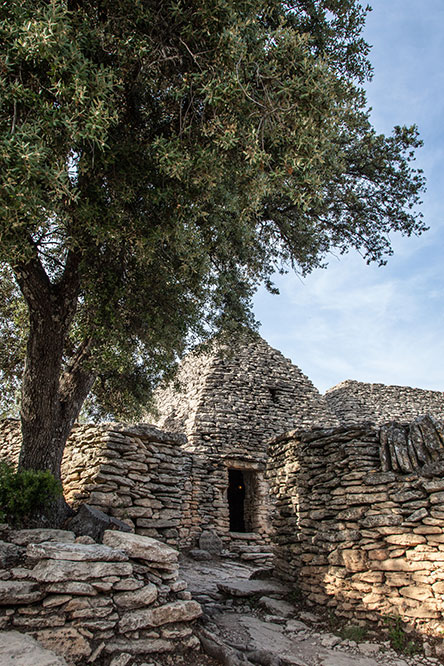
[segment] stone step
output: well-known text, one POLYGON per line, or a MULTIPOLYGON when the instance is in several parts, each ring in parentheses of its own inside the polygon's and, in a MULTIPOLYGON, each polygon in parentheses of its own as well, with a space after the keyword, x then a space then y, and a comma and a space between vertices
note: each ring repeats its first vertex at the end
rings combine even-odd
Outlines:
POLYGON ((242 554, 240 555, 240 559, 246 561, 263 561, 272 562, 273 560, 273 554, 271 553, 257 552, 259 553, 248 553, 242 554))
POLYGON ((277 581, 271 580, 231 579, 217 585, 218 589, 225 594, 236 597, 246 597, 253 596, 258 594, 262 595, 277 594, 281 595, 286 593, 289 589, 285 586, 277 581))
POLYGON ((263 540, 263 536, 253 532, 230 532, 230 536, 232 540, 251 541, 256 541, 263 540))
POLYGON ((235 544, 231 543, 229 549, 233 552, 241 553, 266 552, 271 553, 271 550, 263 544, 239 544, 235 543, 235 544))

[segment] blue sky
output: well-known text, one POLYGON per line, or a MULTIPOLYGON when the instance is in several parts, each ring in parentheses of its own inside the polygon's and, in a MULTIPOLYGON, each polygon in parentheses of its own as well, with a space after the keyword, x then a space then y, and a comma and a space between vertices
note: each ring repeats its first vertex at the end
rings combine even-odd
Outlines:
POLYGON ((428 181, 422 209, 430 231, 420 237, 406 239, 394 235, 392 241, 395 253, 386 267, 367 266, 356 252, 339 258, 331 256, 327 270, 317 270, 304 279, 292 274, 276 278, 281 294, 275 297, 260 289, 255 299, 254 309, 256 317, 262 324, 260 334, 301 368, 322 392, 345 379, 403 385, 438 390, 444 390, 444 220, 444 0, 369 0, 373 10, 368 17, 364 36, 373 47, 370 58, 374 68, 374 78, 368 86, 368 99, 376 129, 387 134, 395 124, 417 124, 425 146, 418 152, 417 165, 424 169, 428 181))

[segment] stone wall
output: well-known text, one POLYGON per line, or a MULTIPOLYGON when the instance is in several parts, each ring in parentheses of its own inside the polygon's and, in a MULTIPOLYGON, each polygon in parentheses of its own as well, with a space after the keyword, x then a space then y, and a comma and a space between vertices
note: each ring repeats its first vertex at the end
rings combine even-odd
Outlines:
MULTIPOLYGON (((267 541, 269 529, 268 487, 264 479, 265 451, 257 455, 231 456, 227 453, 215 454, 190 453, 184 450, 186 438, 182 435, 163 432, 151 425, 127 426, 123 424, 76 425, 67 443, 62 464, 62 476, 65 498, 75 509, 83 502, 125 522, 138 534, 159 539, 168 544, 184 548, 195 546, 203 531, 212 531, 222 539, 225 547, 230 546, 229 517, 227 496, 228 480, 228 469, 235 467, 254 475, 254 498, 250 498, 253 531, 267 541)), ((21 440, 18 420, 0 420, 0 459, 17 463, 21 440)))
MULTIPOLYGON (((160 539, 175 546, 184 539, 188 526, 181 523, 181 516, 189 514, 191 458, 181 449, 186 437, 177 434, 165 433, 147 424, 129 426, 122 424, 110 423, 98 425, 79 425, 75 426, 66 446, 62 464, 62 477, 66 501, 75 508, 81 503, 87 502, 92 506, 126 522, 139 534, 160 539)), ((17 462, 21 439, 18 421, 5 420, 0 422, 0 459, 17 462)))
POLYGON ((429 414, 438 419, 444 419, 444 393, 439 391, 433 391, 401 386, 365 383, 351 380, 347 380, 328 390, 325 394, 325 398, 332 412, 336 414, 341 424, 348 424, 370 422, 380 425, 393 420, 408 422, 423 414, 429 414))
POLYGON ((363 621, 379 620, 386 615, 400 616, 420 628, 426 624, 429 630, 437 633, 444 630, 444 502, 444 440, 442 423, 431 429, 431 418, 416 421, 417 448, 427 450, 428 460, 414 472, 393 471, 392 461, 405 454, 411 433, 409 428, 396 426, 380 431, 368 425, 290 433, 272 440, 267 474, 276 503, 273 525, 277 569, 280 575, 298 586, 309 603, 318 604, 334 609, 337 614, 363 621))
POLYGON ((104 532, 104 545, 95 543, 88 537, 75 538, 74 533, 60 530, 9 530, 2 526, 0 548, 0 629, 12 629, 31 634, 46 647, 73 662, 92 663, 99 659, 101 664, 108 664, 114 655, 125 653, 143 655, 192 649, 199 647, 199 641, 193 634, 192 621, 201 614, 200 604, 192 600, 185 583, 178 578, 178 551, 153 539, 115 531, 104 532))
POLYGON ((165 388, 155 392, 157 413, 153 417, 158 427, 178 432, 184 432, 187 436, 187 448, 192 451, 244 456, 263 456, 266 452, 266 443, 268 439, 291 428, 307 428, 314 425, 333 426, 339 423, 324 399, 306 376, 278 351, 272 348, 261 337, 251 339, 234 340, 230 348, 216 345, 203 352, 195 352, 185 357, 180 367, 177 380, 165 388))

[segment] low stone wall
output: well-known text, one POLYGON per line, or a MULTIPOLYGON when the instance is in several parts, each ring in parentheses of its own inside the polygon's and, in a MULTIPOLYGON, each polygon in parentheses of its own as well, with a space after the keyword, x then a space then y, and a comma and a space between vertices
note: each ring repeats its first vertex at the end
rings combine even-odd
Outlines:
MULTIPOLYGON (((127 523, 136 533, 161 540, 171 545, 185 548, 195 546, 203 530, 214 532, 222 539, 226 548, 230 546, 229 515, 227 495, 229 468, 241 469, 254 477, 254 487, 248 500, 252 506, 250 512, 254 519, 251 529, 268 544, 269 524, 268 486, 264 479, 266 452, 255 455, 238 455, 191 453, 184 450, 185 435, 165 433, 153 426, 146 424, 134 426, 114 423, 98 425, 76 425, 67 443, 62 464, 62 478, 66 500, 75 508, 84 502, 127 523)), ((19 422, 15 420, 2 420, 0 424, 0 459, 17 463, 21 441, 19 422)), ((244 559, 261 559, 259 555, 261 549, 254 545, 251 553, 245 552, 244 559)))
POLYGON ((115 654, 125 653, 140 655, 194 649, 200 646, 190 623, 201 614, 200 604, 192 600, 185 583, 178 578, 178 552, 170 547, 155 540, 137 535, 114 531, 105 532, 103 544, 96 544, 88 537, 75 538, 74 533, 60 530, 9 530, 2 526, 0 548, 0 629, 12 629, 31 634, 46 647, 67 658, 69 662, 93 663, 100 657, 101 663, 108 663, 115 654))
MULTIPOLYGON (((183 525, 180 520, 182 513, 189 511, 188 505, 190 489, 188 481, 191 474, 191 458, 181 448, 186 438, 182 435, 163 432, 151 425, 143 424, 135 426, 114 423, 97 425, 79 425, 75 426, 66 446, 62 464, 62 478, 66 500, 75 508, 86 501, 92 506, 126 522, 139 534, 159 539, 174 546, 186 539, 183 525)), ((0 421, 0 459, 17 462, 21 441, 19 423, 15 420, 0 421)))
POLYGON ((439 391, 425 390, 406 386, 386 385, 379 383, 369 383, 347 380, 326 391, 325 397, 331 411, 335 414, 341 424, 349 424, 371 422, 377 425, 381 425, 389 421, 396 420, 404 422, 408 422, 422 415, 429 414, 438 419, 444 419, 444 393, 439 391))
POLYGON ((368 425, 307 432, 293 432, 273 440, 269 449, 270 458, 267 475, 276 504, 273 523, 277 570, 279 574, 299 587, 308 602, 334 608, 336 614, 364 621, 378 621, 385 615, 400 616, 419 628, 427 624, 428 631, 441 632, 444 628, 444 481, 442 477, 444 446, 441 426, 431 430, 431 419, 419 419, 415 426, 418 439, 415 447, 434 452, 429 461, 415 473, 403 473, 401 469, 382 471, 381 459, 388 469, 387 453, 406 455, 405 443, 410 441, 410 430, 399 425, 380 431, 368 425))

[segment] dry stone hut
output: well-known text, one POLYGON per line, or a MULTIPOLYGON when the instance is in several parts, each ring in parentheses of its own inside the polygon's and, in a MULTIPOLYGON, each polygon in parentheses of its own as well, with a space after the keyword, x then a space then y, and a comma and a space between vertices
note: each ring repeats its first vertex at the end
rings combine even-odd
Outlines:
POLYGON ((266 442, 272 437, 292 428, 308 429, 314 426, 327 427, 338 425, 338 420, 323 397, 301 370, 259 336, 234 341, 232 346, 214 344, 209 351, 190 353, 182 362, 178 376, 178 386, 174 382, 164 389, 156 392, 156 426, 167 431, 185 433, 188 441, 187 449, 191 451, 202 451, 221 454, 228 453, 238 456, 263 456, 266 450, 266 442))
MULTIPOLYGON (((62 471, 67 500, 75 506, 83 501, 129 523, 138 534, 158 538, 177 547, 195 546, 203 532, 211 532, 222 545, 252 561, 262 561, 269 542, 271 513, 269 485, 264 476, 269 451, 268 442, 288 431, 306 432, 309 437, 311 431, 372 421, 375 425, 393 419, 404 422, 427 413, 444 420, 443 393, 347 381, 335 387, 322 396, 304 374, 278 351, 257 336, 235 341, 227 347, 217 343, 190 354, 182 362, 177 381, 158 390, 156 395, 157 413, 148 417, 158 426, 143 424, 130 426, 123 424, 82 425, 75 428, 66 448, 62 471)), ((0 426, 0 459, 16 460, 20 445, 19 423, 5 420, 0 426)))
POLYGON ((213 530, 250 559, 259 559, 257 540, 267 541, 269 529, 268 487, 263 478, 267 454, 267 442, 271 437, 294 428, 307 429, 314 426, 328 427, 338 425, 338 420, 310 380, 289 360, 258 336, 239 341, 230 347, 214 344, 209 350, 192 353, 185 358, 179 371, 178 382, 158 391, 156 397, 157 416, 156 425, 161 429, 185 434, 187 438, 186 450, 192 453, 192 479, 194 496, 191 503, 195 537, 202 530, 213 530))
MULTIPOLYGON (((260 337, 233 341, 229 348, 217 344, 188 355, 181 364, 178 381, 157 391, 156 426, 147 424, 131 425, 113 423, 76 426, 67 444, 62 469, 66 497, 74 506, 84 501, 128 523, 138 535, 155 538, 179 548, 197 545, 218 551, 222 547, 245 560, 267 565, 273 557, 277 573, 291 584, 297 582, 309 603, 321 603, 348 618, 379 621, 384 614, 400 614, 415 626, 443 634, 444 625, 444 396, 440 392, 346 381, 321 396, 306 376, 260 337), (380 428, 381 423, 398 420, 380 428)), ((16 460, 21 441, 18 421, 0 421, 0 459, 16 460)))

